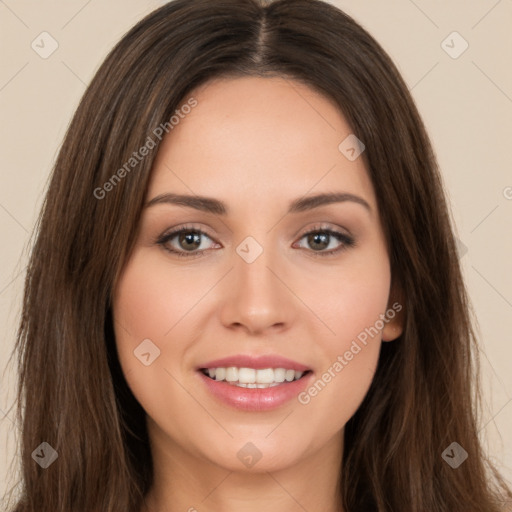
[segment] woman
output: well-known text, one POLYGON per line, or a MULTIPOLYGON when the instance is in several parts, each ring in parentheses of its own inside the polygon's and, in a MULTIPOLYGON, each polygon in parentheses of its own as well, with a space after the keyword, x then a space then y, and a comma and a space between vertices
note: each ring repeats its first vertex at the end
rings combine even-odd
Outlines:
POLYGON ((55 165, 28 271, 19 337, 20 383, 19 393, 24 493, 13 511, 117 511, 152 512, 181 510, 362 511, 499 511, 512 492, 486 458, 479 443, 473 406, 479 387, 473 376, 476 348, 446 203, 431 146, 408 90, 392 62, 372 37, 340 10, 317 0, 284 0, 268 3, 251 0, 177 0, 148 15, 119 42, 97 72, 74 116, 55 165))

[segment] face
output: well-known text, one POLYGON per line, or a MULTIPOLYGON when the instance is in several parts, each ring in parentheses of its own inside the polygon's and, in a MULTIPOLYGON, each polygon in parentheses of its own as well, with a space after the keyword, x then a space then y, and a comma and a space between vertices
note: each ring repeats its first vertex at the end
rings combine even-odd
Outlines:
POLYGON ((333 103, 303 84, 278 78, 250 78, 213 80, 190 94, 198 103, 164 138, 155 162, 136 244, 115 288, 113 309, 117 349, 121 365, 131 390, 147 413, 153 449, 184 455, 233 471, 250 470, 249 456, 261 456, 253 470, 270 471, 289 467, 341 446, 344 426, 360 405, 374 377, 381 343, 400 335, 398 305, 390 295, 390 265, 375 196, 364 162, 341 144, 352 130, 333 103), (214 380, 200 370, 209 368, 214 380), (259 383, 275 384, 268 387, 253 387, 259 383), (249 387, 227 383, 237 381, 249 387))

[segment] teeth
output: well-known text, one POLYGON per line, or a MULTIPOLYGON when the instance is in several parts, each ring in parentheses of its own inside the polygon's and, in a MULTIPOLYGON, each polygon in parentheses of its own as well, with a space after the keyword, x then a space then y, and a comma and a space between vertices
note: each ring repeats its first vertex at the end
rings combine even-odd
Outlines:
POLYGON ((225 376, 225 380, 229 382, 234 382, 238 381, 238 369, 235 367, 228 367, 230 368, 226 368, 225 376))
POLYGON ((238 370, 237 368, 238 374, 238 378, 237 380, 241 383, 251 384, 256 382, 256 370, 251 368, 239 368, 238 370))
POLYGON ((285 381, 286 373, 287 369, 286 371, 284 368, 278 368, 274 370, 274 376, 275 382, 280 383, 284 382, 285 381))
POLYGON ((270 368, 266 369, 260 369, 256 370, 256 382, 259 384, 269 384, 275 381, 274 378, 274 370, 270 368))
POLYGON ((284 382, 289 382, 300 379, 305 372, 297 371, 292 369, 278 368, 255 369, 251 368, 223 367, 218 368, 210 368, 202 371, 214 380, 221 381, 225 381, 231 384, 237 385, 241 387, 254 388, 264 388, 274 386, 284 382))
POLYGON ((236 382, 230 382, 231 385, 234 385, 238 387, 251 388, 260 388, 260 389, 277 386, 280 384, 276 382, 265 384, 248 383, 248 384, 236 382))
POLYGON ((215 374, 215 379, 219 381, 224 380, 225 380, 226 374, 226 368, 217 368, 215 374))

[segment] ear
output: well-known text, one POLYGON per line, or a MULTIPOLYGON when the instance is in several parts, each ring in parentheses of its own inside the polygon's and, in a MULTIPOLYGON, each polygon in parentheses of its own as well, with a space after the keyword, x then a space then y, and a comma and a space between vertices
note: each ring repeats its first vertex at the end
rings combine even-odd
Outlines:
POLYGON ((387 342, 395 340, 403 333, 405 321, 405 315, 404 294, 400 286, 393 283, 391 287, 388 303, 385 315, 386 318, 384 327, 382 331, 382 341, 387 342))

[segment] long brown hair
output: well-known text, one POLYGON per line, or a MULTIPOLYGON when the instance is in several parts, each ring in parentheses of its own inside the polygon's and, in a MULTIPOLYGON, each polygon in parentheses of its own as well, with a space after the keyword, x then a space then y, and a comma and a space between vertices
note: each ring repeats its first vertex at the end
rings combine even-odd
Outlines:
POLYGON ((16 345, 19 369, 18 412, 23 490, 14 512, 139 512, 153 477, 144 411, 127 386, 117 359, 110 306, 113 288, 133 245, 150 173, 160 140, 153 135, 159 126, 165 125, 195 87, 215 77, 278 76, 303 82, 334 101, 366 148, 363 156, 375 190, 389 249, 393 280, 402 293, 407 317, 403 334, 397 341, 383 344, 374 381, 362 405, 346 426, 339 492, 346 512, 499 511, 512 492, 483 453, 478 437, 479 390, 477 348, 442 184, 428 136, 404 81, 386 53, 370 35, 340 9, 318 0, 176 0, 152 12, 130 30, 109 54, 88 87, 70 125, 57 158, 39 222, 26 277, 22 315, 16 345), (152 136, 157 146, 117 181, 111 178, 152 136), (58 452, 58 460, 44 470, 31 455, 45 441, 58 452), (455 440, 469 455, 456 470, 443 460, 442 453, 455 440))

